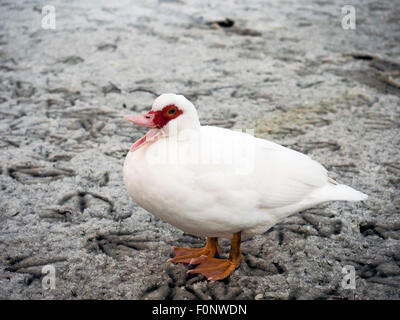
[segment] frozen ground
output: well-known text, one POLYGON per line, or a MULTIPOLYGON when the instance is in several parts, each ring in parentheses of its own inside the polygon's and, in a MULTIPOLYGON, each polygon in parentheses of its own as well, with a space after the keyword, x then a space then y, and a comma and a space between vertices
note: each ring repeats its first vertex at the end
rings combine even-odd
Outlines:
MULTIPOLYGON (((400 129, 400 10, 395 1, 253 1, 247 5, 240 1, 215 2, 176 0, 152 1, 50 1, 56 8, 56 30, 41 29, 41 7, 49 3, 42 1, 0 1, 0 203, 0 298, 7 299, 275 299, 400 299, 400 209, 399 194, 400 172, 399 149, 400 129), (201 246, 203 242, 154 218, 131 201, 123 187, 121 167, 129 145, 145 131, 121 120, 123 115, 148 109, 156 95, 164 92, 182 92, 197 106, 202 123, 238 129, 254 128, 256 136, 266 138, 306 153, 327 166, 332 177, 370 195, 366 203, 332 203, 292 216, 266 233, 243 243, 244 264, 226 281, 210 283, 198 276, 187 275, 187 266, 167 263, 172 245, 201 246), (356 31, 341 28, 342 4, 353 4, 357 9, 356 31), (42 289, 42 266, 52 264, 56 271, 56 289, 42 289), (356 289, 342 289, 342 267, 350 264, 356 269, 356 289), (236 23, 230 29, 206 23, 227 17, 236 23)), ((226 253, 228 242, 222 242, 226 253)))

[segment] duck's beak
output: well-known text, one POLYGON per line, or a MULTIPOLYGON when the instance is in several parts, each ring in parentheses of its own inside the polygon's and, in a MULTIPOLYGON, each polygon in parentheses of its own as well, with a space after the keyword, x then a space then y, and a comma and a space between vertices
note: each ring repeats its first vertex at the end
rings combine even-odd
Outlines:
POLYGON ((126 116, 125 115, 124 120, 130 121, 138 125, 153 128, 149 131, 148 131, 146 135, 142 137, 134 143, 131 147, 130 151, 132 152, 138 149, 146 144, 154 142, 157 140, 161 133, 161 130, 157 128, 157 127, 154 122, 154 113, 146 113, 148 114, 140 115, 134 115, 126 116))
POLYGON ((130 121, 138 125, 148 127, 155 128, 156 126, 154 123, 154 114, 148 113, 147 114, 139 115, 132 115, 126 116, 125 115, 124 120, 130 121))

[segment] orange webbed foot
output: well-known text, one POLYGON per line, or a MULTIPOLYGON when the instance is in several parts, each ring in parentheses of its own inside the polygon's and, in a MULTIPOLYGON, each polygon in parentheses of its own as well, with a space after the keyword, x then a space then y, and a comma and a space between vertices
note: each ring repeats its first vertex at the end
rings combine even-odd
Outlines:
POLYGON ((231 248, 230 252, 229 259, 218 259, 208 256, 202 256, 195 261, 200 264, 194 269, 187 272, 192 273, 190 274, 196 273, 204 275, 207 279, 212 281, 221 280, 229 276, 236 268, 242 262, 242 257, 240 248, 241 238, 241 232, 233 234, 231 242, 231 248))
POLYGON ((202 248, 191 248, 177 247, 173 247, 173 251, 175 255, 175 257, 168 260, 169 262, 195 264, 200 262, 199 258, 202 256, 214 257, 215 255, 220 253, 220 249, 217 238, 207 238, 206 247, 202 248))
POLYGON ((221 280, 229 276, 235 269, 240 263, 240 261, 235 262, 229 259, 220 259, 214 258, 207 256, 201 256, 199 259, 199 265, 194 269, 188 271, 188 273, 194 274, 195 273, 204 275, 207 279, 212 281, 221 280))
POLYGON ((180 263, 191 263, 192 260, 204 255, 207 256, 210 254, 209 250, 206 248, 191 248, 177 247, 173 247, 173 251, 175 255, 175 257, 168 260, 169 262, 180 263))
POLYGON ((231 248, 229 256, 229 259, 222 259, 214 258, 215 255, 220 254, 220 249, 217 238, 211 237, 207 238, 206 247, 204 248, 193 248, 195 249, 177 247, 173 247, 176 256, 168 261, 174 262, 178 262, 194 264, 199 264, 195 269, 188 271, 188 273, 195 274, 203 274, 207 279, 212 281, 221 280, 229 276, 241 262, 242 258, 240 247, 241 239, 241 231, 233 234, 231 241, 231 248))

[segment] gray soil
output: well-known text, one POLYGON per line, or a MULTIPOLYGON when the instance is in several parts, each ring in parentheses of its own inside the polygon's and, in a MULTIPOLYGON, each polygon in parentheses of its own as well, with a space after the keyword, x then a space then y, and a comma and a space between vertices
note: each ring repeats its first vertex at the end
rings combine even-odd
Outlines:
MULTIPOLYGON (((143 2, 104 1, 52 1, 57 13, 56 30, 41 29, 42 1, 0 1, 0 16, 0 299, 400 299, 400 163, 399 159, 400 119, 400 10, 396 1, 348 1, 356 7, 356 30, 346 30, 341 27, 343 1, 253 1, 246 5, 239 1, 209 1, 164 0, 143 2), (122 164, 130 145, 146 131, 121 120, 124 115, 147 110, 157 95, 165 92, 183 93, 198 109, 202 123, 235 129, 254 129, 256 136, 268 139, 305 153, 322 163, 330 172, 331 177, 370 195, 365 203, 334 202, 291 216, 267 232, 243 243, 244 262, 227 280, 212 283, 199 276, 187 274, 188 266, 168 264, 172 245, 201 247, 205 241, 189 235, 157 219, 139 207, 129 198, 122 181, 122 164), (50 264, 56 268, 56 289, 46 290, 42 286, 42 267, 50 264), (344 289, 342 267, 352 265, 356 272, 356 289, 344 289), (210 23, 230 17, 236 23, 210 23)), ((224 255, 230 243, 223 239, 224 255)))

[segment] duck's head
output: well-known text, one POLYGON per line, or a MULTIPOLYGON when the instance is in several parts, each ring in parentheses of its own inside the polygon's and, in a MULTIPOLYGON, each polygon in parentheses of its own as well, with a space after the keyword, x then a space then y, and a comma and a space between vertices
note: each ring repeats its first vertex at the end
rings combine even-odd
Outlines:
POLYGON ((148 133, 133 144, 130 151, 134 151, 146 144, 156 141, 161 135, 166 136, 178 135, 183 130, 197 130, 200 126, 197 112, 193 104, 182 95, 170 94, 163 94, 155 99, 151 109, 148 113, 140 115, 134 115, 126 116, 124 119, 141 126, 150 127, 151 129, 148 133))

